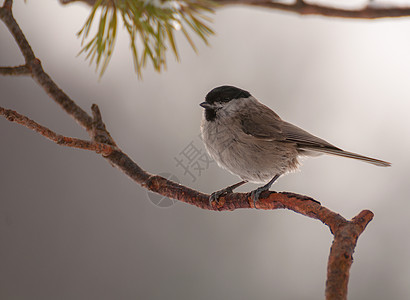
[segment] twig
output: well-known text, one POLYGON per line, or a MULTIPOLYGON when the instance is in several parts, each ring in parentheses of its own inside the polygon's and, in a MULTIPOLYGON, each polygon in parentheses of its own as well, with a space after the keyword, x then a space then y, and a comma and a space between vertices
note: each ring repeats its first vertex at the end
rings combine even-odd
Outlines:
MULTIPOLYGON (((73 147, 95 151, 103 154, 106 159, 137 183, 149 190, 170 198, 176 199, 181 201, 204 209, 221 211, 226 210, 233 210, 241 208, 255 208, 250 194, 236 193, 221 197, 218 205, 210 206, 209 201, 209 195, 204 194, 166 179, 160 176, 150 174, 141 168, 116 146, 114 141, 106 129, 101 117, 100 111, 96 105, 92 106, 93 117, 90 116, 62 91, 43 69, 39 60, 35 56, 30 46, 12 15, 11 8, 12 1, 7 0, 0 10, 0 18, 5 23, 16 40, 26 60, 26 65, 32 77, 41 85, 48 95, 82 126, 87 130, 93 141, 86 141, 62 136, 14 111, 1 108, 0 113, 9 120, 23 125, 39 133, 58 144, 73 147)), ((266 192, 262 193, 257 203, 257 208, 269 210, 285 208, 312 218, 318 219, 328 226, 333 234, 334 238, 329 257, 328 270, 328 277, 326 285, 326 299, 346 299, 349 273, 352 262, 352 255, 359 236, 373 217, 373 213, 367 210, 363 211, 350 221, 322 206, 312 198, 291 193, 266 192)), ((308 4, 298 1, 299 5, 304 7, 308 4)))
POLYGON ((92 109, 93 119, 93 126, 92 137, 93 141, 96 141, 102 143, 108 144, 116 147, 116 144, 111 136, 107 130, 104 123, 103 123, 101 114, 99 109, 97 105, 93 104, 91 108, 92 109))
POLYGON ((307 3, 301 0, 297 0, 292 4, 288 4, 266 0, 216 0, 214 1, 222 5, 246 5, 290 12, 302 15, 319 15, 329 17, 331 17, 361 19, 374 19, 381 18, 402 17, 406 17, 410 16, 410 7, 378 7, 369 5, 357 10, 348 10, 340 8, 307 3))
POLYGON ((59 145, 87 150, 95 151, 96 153, 100 153, 104 156, 107 156, 117 150, 115 147, 106 144, 93 141, 88 141, 75 138, 68 137, 58 134, 44 126, 43 126, 32 120, 27 117, 20 114, 15 111, 7 109, 0 107, 0 115, 4 116, 8 121, 14 122, 24 126, 40 134, 59 145))
MULTIPOLYGON (((307 3, 302 0, 297 0, 292 4, 288 4, 266 0, 214 0, 214 2, 224 6, 227 5, 245 5, 265 8, 295 13, 301 15, 319 15, 329 17, 361 19, 374 19, 381 18, 404 17, 410 16, 410 7, 387 7, 371 5, 368 5, 360 9, 354 10, 348 10, 329 6, 319 5, 307 3)), ((59 0, 63 4, 68 4, 74 2, 82 2, 92 6, 96 3, 96 0, 59 0)))
POLYGON ((3 6, 0 10, 0 16, 1 20, 5 23, 15 40, 19 48, 25 59, 26 63, 27 63, 35 59, 35 56, 25 36, 18 25, 13 16, 11 10, 13 0, 5 1, 3 6))
POLYGON ((81 125, 89 131, 92 130, 92 118, 87 113, 74 103, 75 102, 65 94, 43 70, 40 60, 36 58, 33 51, 21 29, 14 18, 11 9, 8 9, 7 5, 11 5, 12 1, 7 1, 0 9, 0 18, 5 24, 16 41, 25 59, 27 68, 31 71, 31 75, 46 92, 56 102, 71 116, 81 125))
POLYGON ((11 67, 0 67, 0 74, 3 75, 10 75, 14 76, 25 75, 30 75, 31 73, 30 69, 25 65, 21 65, 23 66, 11 67))

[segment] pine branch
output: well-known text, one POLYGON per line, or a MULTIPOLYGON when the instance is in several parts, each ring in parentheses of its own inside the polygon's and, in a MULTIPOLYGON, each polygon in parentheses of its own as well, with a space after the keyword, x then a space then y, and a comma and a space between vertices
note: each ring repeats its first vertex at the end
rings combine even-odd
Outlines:
MULTIPOLYGON (((174 38, 175 31, 181 30, 194 50, 197 50, 189 34, 190 30, 206 43, 208 38, 214 31, 204 23, 211 20, 204 13, 213 12, 213 2, 206 0, 199 1, 193 0, 163 1, 128 0, 98 0, 94 1, 84 1, 88 4, 92 4, 91 12, 86 22, 78 33, 82 38, 84 45, 80 53, 85 53, 90 62, 96 64, 96 68, 100 70, 100 76, 106 70, 114 49, 118 24, 121 20, 129 35, 132 54, 137 75, 142 76, 142 68, 150 61, 158 72, 166 67, 166 50, 170 47, 176 58, 179 59, 179 55, 174 38), (98 29, 93 37, 89 38, 92 25, 98 18, 98 29)), ((68 3, 66 0, 61 3, 68 3)))
MULTIPOLYGON (((330 6, 313 4, 307 3, 302 0, 297 0, 293 3, 289 4, 266 0, 213 0, 213 2, 221 6, 230 5, 245 5, 265 8, 295 13, 301 15, 319 15, 327 17, 362 19, 395 18, 394 17, 410 17, 410 7, 402 7, 398 5, 396 6, 376 5, 370 0, 369 4, 360 9, 354 9, 350 10, 330 6)), ((82 2, 93 6, 97 0, 59 0, 63 4, 67 4, 75 2, 82 2)))
MULTIPOLYGON (((47 138, 61 145, 94 151, 101 154, 107 160, 141 186, 151 191, 204 209, 222 211, 243 208, 255 208, 253 200, 250 194, 242 193, 229 194, 221 198, 217 205, 209 203, 209 196, 156 175, 149 174, 118 148, 104 125, 99 109, 96 105, 92 106, 93 118, 89 115, 64 93, 43 69, 39 59, 35 57, 34 53, 12 14, 11 8, 12 1, 8 0, 0 9, 0 19, 4 22, 16 41, 26 61, 24 72, 28 72, 55 102, 76 121, 88 131, 92 141, 86 141, 59 135, 51 130, 16 112, 2 108, 0 108, 0 114, 10 121, 18 123, 41 134, 47 138)), ((338 214, 320 205, 320 203, 309 197, 285 192, 280 193, 264 191, 256 204, 256 208, 268 210, 281 209, 288 209, 308 217, 320 220, 329 227, 334 236, 334 240, 329 254, 328 271, 326 286, 326 299, 346 299, 350 267, 353 261, 352 255, 359 237, 373 217, 373 213, 367 210, 363 211, 350 221, 348 221, 338 214)), ((19 72, 9 72, 8 75, 20 75, 19 72)))
POLYGON ((361 9, 353 10, 349 10, 330 6, 311 4, 307 3, 302 0, 297 0, 292 4, 288 4, 266 0, 213 0, 220 5, 246 5, 271 9, 295 13, 301 15, 318 15, 328 17, 330 17, 360 19, 377 19, 382 18, 405 17, 410 16, 410 7, 394 7, 378 6, 371 3, 361 9))
POLYGON ((92 6, 90 16, 78 34, 82 36, 83 42, 88 38, 91 26, 95 19, 97 10, 101 10, 97 33, 84 46, 80 53, 84 52, 91 63, 95 62, 97 71, 99 68, 101 77, 108 65, 114 49, 118 19, 122 21, 129 35, 132 54, 136 73, 141 77, 143 69, 146 65, 147 61, 151 61, 156 71, 160 72, 166 68, 166 52, 170 47, 177 60, 180 58, 174 37, 174 32, 180 29, 195 52, 196 47, 188 31, 188 28, 208 45, 208 37, 214 33, 206 23, 213 21, 203 13, 209 12, 213 13, 216 6, 237 5, 245 5, 289 12, 301 15, 317 15, 329 17, 361 19, 370 19, 400 17, 410 17, 410 7, 399 7, 379 5, 372 0, 365 6, 359 9, 344 9, 330 6, 306 3, 302 0, 296 0, 290 4, 266 0, 170 0, 166 1, 156 0, 147 1, 141 0, 59 0, 63 4, 82 2, 92 6), (138 46, 137 40, 141 42, 142 46, 138 46))

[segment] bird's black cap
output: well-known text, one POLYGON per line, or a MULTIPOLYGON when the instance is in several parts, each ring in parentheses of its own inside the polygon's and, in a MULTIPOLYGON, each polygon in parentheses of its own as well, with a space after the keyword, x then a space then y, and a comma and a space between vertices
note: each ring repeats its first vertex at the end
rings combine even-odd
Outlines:
POLYGON ((205 98, 206 102, 212 104, 216 102, 228 102, 234 99, 245 98, 252 96, 249 92, 233 86, 229 86, 225 85, 226 86, 222 86, 215 88, 208 93, 205 98))

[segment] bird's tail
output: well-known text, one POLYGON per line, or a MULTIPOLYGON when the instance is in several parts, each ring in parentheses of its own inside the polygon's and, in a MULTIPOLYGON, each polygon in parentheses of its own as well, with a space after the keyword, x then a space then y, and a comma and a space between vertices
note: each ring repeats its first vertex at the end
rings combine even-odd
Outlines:
POLYGON ((340 156, 355 159, 376 165, 376 166, 387 167, 391 166, 391 163, 384 161, 368 157, 354 153, 342 150, 342 149, 335 148, 317 147, 312 148, 308 149, 315 151, 332 155, 340 156))

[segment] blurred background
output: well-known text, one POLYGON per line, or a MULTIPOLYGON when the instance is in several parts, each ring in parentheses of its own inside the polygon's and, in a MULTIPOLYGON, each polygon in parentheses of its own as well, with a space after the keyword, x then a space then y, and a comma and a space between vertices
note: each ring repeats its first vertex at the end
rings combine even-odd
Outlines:
MULTIPOLYGON (((217 9, 212 27, 218 33, 210 39, 210 48, 197 40, 198 56, 180 34, 177 40, 182 59, 178 64, 169 52, 167 71, 160 75, 150 67, 144 71, 141 82, 134 73, 128 38, 121 28, 113 57, 106 73, 101 79, 81 56, 76 57, 81 47, 76 35, 88 16, 89 8, 81 4, 62 6, 56 1, 15 1, 13 13, 46 71, 83 109, 89 111, 93 102, 98 104, 108 129, 120 147, 147 171, 163 174, 202 192, 210 193, 238 181, 236 177, 211 163, 200 170, 179 163, 188 147, 195 147, 202 155, 205 151, 198 134, 202 110, 199 105, 208 91, 219 85, 230 84, 246 89, 286 120, 344 149, 392 162, 392 168, 382 168, 352 160, 327 156, 305 160, 300 172, 281 177, 272 189, 309 195, 330 209, 349 219, 364 209, 371 209, 376 215, 358 241, 349 286, 349 299, 409 299, 410 291, 410 187, 409 182, 410 112, 410 18, 373 20, 338 19, 315 16, 303 17, 288 13, 240 6, 217 9)), ((320 299, 324 297, 327 261, 332 238, 328 228, 318 221, 287 211, 238 210, 231 212, 212 212, 152 195, 94 153, 58 146, 26 128, 0 119, 0 299, 320 299)), ((0 105, 17 111, 63 135, 88 139, 86 133, 44 93, 30 77, 0 77, 0 105)), ((2 22, 0 28, 0 66, 15 66, 24 62, 12 37, 2 22)), ((251 191, 257 185, 247 184, 239 191, 251 191)), ((349 1, 353 5, 364 3, 349 1)))

